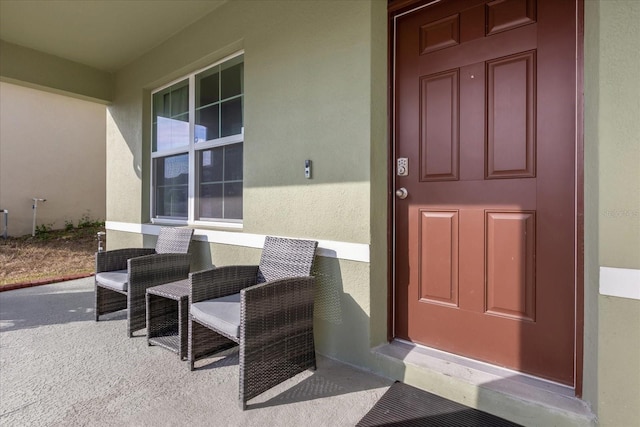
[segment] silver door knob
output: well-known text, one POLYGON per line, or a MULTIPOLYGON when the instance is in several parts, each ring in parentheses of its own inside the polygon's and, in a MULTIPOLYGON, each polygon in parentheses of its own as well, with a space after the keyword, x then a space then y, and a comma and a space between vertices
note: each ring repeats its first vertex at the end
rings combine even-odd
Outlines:
POLYGON ((396 196, 400 199, 406 199, 408 195, 408 192, 406 188, 403 187, 395 191, 396 196))

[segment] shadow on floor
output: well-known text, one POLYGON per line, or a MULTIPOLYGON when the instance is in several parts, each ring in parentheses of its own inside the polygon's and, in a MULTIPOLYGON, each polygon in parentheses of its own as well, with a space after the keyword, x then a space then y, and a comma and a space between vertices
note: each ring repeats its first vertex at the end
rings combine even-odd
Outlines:
POLYGON ((93 282, 92 278, 8 291, 0 293, 0 328, 3 332, 44 326, 49 325, 88 321, 94 319, 94 292, 86 290, 86 286, 79 286, 79 282, 83 283, 88 280, 93 282))

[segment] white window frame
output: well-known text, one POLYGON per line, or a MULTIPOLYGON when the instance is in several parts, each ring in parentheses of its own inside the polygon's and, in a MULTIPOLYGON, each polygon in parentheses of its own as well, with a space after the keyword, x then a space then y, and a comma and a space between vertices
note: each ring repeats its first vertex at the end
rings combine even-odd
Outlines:
MULTIPOLYGON (((195 142, 195 106, 196 100, 195 87, 195 80, 197 75, 209 69, 222 64, 244 54, 244 49, 223 58, 218 61, 172 81, 152 91, 149 98, 151 115, 151 131, 149 135, 153 135, 153 98, 155 94, 181 81, 188 80, 189 94, 189 145, 162 151, 153 152, 153 144, 150 144, 150 166, 149 170, 150 186, 150 216, 152 224, 181 225, 229 228, 234 229, 243 229, 243 219, 207 220, 196 219, 196 210, 198 202, 196 197, 197 173, 197 152, 203 150, 238 143, 244 143, 244 88, 242 93, 243 105, 243 125, 239 134, 219 138, 203 142, 195 142), (154 159, 163 158, 179 154, 188 154, 189 162, 188 171, 189 177, 188 182, 187 219, 163 218, 155 217, 154 159)), ((244 191, 243 193, 243 207, 244 205, 244 191)))

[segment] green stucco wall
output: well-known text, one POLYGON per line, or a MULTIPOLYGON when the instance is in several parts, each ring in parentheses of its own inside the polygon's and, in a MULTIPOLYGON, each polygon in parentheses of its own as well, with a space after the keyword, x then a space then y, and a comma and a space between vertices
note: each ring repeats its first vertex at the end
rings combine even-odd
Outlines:
MULTIPOLYGON (((242 233, 277 235, 370 245, 375 241, 370 256, 378 262, 372 270, 370 263, 321 257, 318 262, 318 303, 316 310, 318 351, 354 363, 364 364, 370 343, 379 343, 386 337, 387 175, 386 54, 387 50, 386 5, 385 0, 357 1, 338 2, 310 1, 246 1, 229 2, 116 74, 113 102, 108 108, 107 131, 108 170, 107 175, 107 221, 127 223, 149 222, 149 186, 150 94, 152 90, 186 74, 207 66, 239 50, 244 50, 245 66, 244 216, 242 233), (313 161, 313 179, 304 179, 304 159, 313 161), (340 311, 340 322, 335 321, 334 310, 340 311), (354 333, 363 338, 356 344, 353 340, 354 333), (374 314, 371 309, 372 299, 377 306, 374 314), (370 333, 370 324, 375 324, 375 334, 370 333)), ((194 269, 258 261, 260 251, 253 248, 196 242, 194 269)), ((108 232, 108 249, 124 246, 126 232, 108 232)))
POLYGON ((601 265, 615 267, 640 269, 640 119, 640 81, 637 76, 640 65, 640 2, 632 0, 624 1, 607 1, 600 2, 600 38, 599 61, 600 84, 599 91, 600 107, 598 116, 600 188, 600 255, 601 265))
POLYGON ((599 94, 597 89, 599 84, 598 59, 597 54, 599 43, 599 1, 590 1, 585 3, 584 68, 584 180, 584 329, 583 337, 584 341, 583 374, 583 398, 594 406, 598 399, 598 357, 598 309, 599 289, 598 214, 599 193, 598 188, 598 121, 594 119, 598 114, 599 94))
POLYGON ((595 285, 596 268, 607 267, 640 270, 640 120, 640 83, 636 74, 640 64, 638 49, 640 45, 640 2, 616 0, 597 1, 587 0, 585 6, 585 222, 587 229, 585 236, 585 398, 592 403, 602 426, 636 426, 640 415, 640 301, 635 299, 598 295, 595 285))
POLYGON ((96 102, 106 103, 111 100, 113 85, 112 74, 64 59, 0 40, 0 79, 7 82, 14 83, 96 102))
MULTIPOLYGON (((370 155, 372 140, 371 63, 372 59, 371 8, 384 2, 346 1, 339 8, 330 2, 231 2, 123 70, 116 75, 116 94, 110 110, 109 150, 110 162, 124 169, 114 171, 109 190, 109 219, 115 221, 136 222, 148 219, 148 145, 149 135, 148 92, 188 72, 192 72, 240 49, 245 49, 245 108, 244 231, 366 243, 370 242, 370 155), (304 159, 313 160, 313 180, 305 179, 303 173, 304 159), (122 187, 135 184, 127 196, 122 194, 122 187)), ((378 124, 376 139, 385 138, 385 122, 378 124)), ((385 82, 378 81, 383 95, 385 82)))

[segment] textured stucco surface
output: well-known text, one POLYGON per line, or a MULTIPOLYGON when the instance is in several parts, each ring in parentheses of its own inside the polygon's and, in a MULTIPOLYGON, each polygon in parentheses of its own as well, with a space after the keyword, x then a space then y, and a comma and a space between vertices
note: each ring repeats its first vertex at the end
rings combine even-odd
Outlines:
POLYGON ((599 378, 597 415, 602 426, 635 426, 640 418, 640 352, 640 301, 615 297, 601 296, 599 301, 600 313, 599 319, 600 329, 598 362, 599 372, 599 378))
POLYGON ((111 100, 113 89, 113 79, 110 73, 58 57, 4 41, 0 39, 0 79, 7 82, 17 81, 22 85, 27 85, 106 104, 111 100))
MULTIPOLYGON (((330 267, 318 285, 318 289, 340 284, 339 304, 361 314, 347 329, 318 324, 319 351, 365 366, 370 343, 378 344, 386 338, 387 305, 386 258, 387 196, 386 51, 386 1, 342 1, 338 9, 333 2, 291 2, 287 1, 229 2, 115 74, 116 90, 107 115, 107 220, 134 224, 149 222, 150 186, 150 94, 154 89, 218 61, 233 53, 244 49, 245 67, 244 117, 245 125, 244 156, 244 214, 242 231, 229 231, 367 244, 377 241, 370 254, 377 259, 375 284, 371 286, 370 263, 330 261, 341 268, 330 267), (304 159, 313 160, 312 180, 304 177, 304 159), (356 330, 362 338, 347 345, 356 330), (371 299, 377 303, 371 311, 371 299)), ((193 270, 219 265, 258 263, 260 251, 255 249, 197 242, 194 246, 193 270)), ((132 239, 124 233, 108 231, 108 248, 125 247, 132 239)), ((152 238, 145 237, 144 245, 153 246, 152 238)))
POLYGON ((77 225, 84 215, 92 220, 105 220, 105 171, 106 167, 105 152, 105 105, 6 83, 0 81, 0 208, 9 210, 8 235, 15 236, 31 234, 33 226, 33 197, 48 199, 45 203, 39 202, 36 214, 37 225, 63 229, 67 220, 77 225))
POLYGON ((640 1, 601 1, 600 19, 599 72, 600 77, 598 122, 600 175, 599 191, 600 195, 600 262, 605 266, 640 269, 640 119, 640 82, 637 71, 640 67, 640 56, 638 50, 640 43, 640 1))
MULTIPOLYGON (((634 269, 640 269, 640 163, 640 83, 636 72, 640 67, 638 22, 640 22, 640 2, 624 0, 614 1, 600 1, 597 9, 587 0, 587 18, 585 26, 587 34, 592 23, 598 32, 597 44, 591 43, 584 48, 588 66, 585 70, 585 80, 591 84, 584 91, 596 92, 597 109, 588 97, 585 122, 597 121, 595 132, 584 138, 587 142, 597 144, 598 180, 598 249, 600 266, 634 269), (594 73, 598 78, 589 78, 594 73)), ((597 337, 598 344, 597 363, 597 403, 593 402, 602 426, 635 426, 640 418, 640 333, 640 301, 600 295, 598 301, 598 331, 586 331, 597 337)))
POLYGON ((372 109, 376 109, 376 119, 384 117, 379 111, 385 109, 385 68, 377 72, 374 88, 372 73, 372 52, 375 48, 377 65, 382 67, 386 45, 373 45, 373 8, 376 10, 376 31, 386 34, 381 16, 385 9, 385 2, 346 1, 338 8, 330 2, 303 2, 267 1, 263 2, 230 2, 117 73, 115 100, 109 108, 108 135, 108 159, 115 169, 109 171, 107 192, 109 220, 135 223, 149 220, 149 189, 150 91, 215 62, 240 49, 245 51, 244 148, 244 232, 369 243, 371 238, 370 206, 371 151, 373 132, 379 150, 385 138, 386 123, 373 119, 372 109), (313 161, 313 179, 304 179, 304 162, 307 158, 313 161))
POLYGON ((583 333, 584 345, 583 372, 583 399, 595 406, 598 399, 598 306, 599 292, 599 243, 598 239, 599 203, 598 183, 599 179, 598 150, 598 121, 594 119, 598 114, 599 99, 598 84, 599 78, 597 53, 599 44, 599 13, 600 3, 596 1, 585 2, 584 65, 584 115, 585 119, 584 128, 584 329, 583 333))

